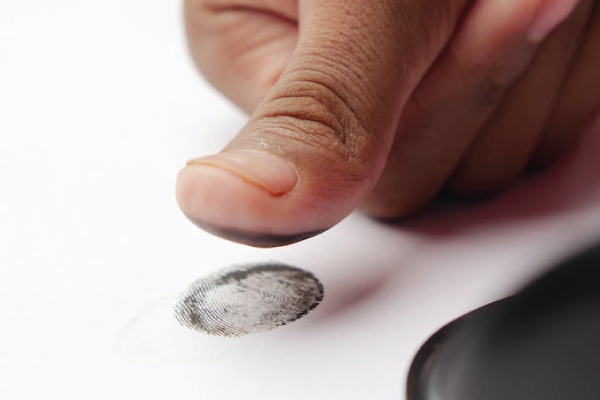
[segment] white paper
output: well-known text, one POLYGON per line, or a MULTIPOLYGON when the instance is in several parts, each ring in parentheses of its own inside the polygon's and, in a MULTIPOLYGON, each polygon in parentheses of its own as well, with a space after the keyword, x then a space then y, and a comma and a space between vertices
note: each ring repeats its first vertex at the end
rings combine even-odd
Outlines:
POLYGON ((175 2, 119 0, 94 1, 41 0, 0 3, 0 399, 171 399, 252 400, 363 399, 396 400, 404 397, 406 374, 413 355, 428 336, 455 317, 512 292, 547 267, 549 262, 600 235, 600 125, 586 136, 575 157, 490 202, 456 210, 440 210, 399 226, 383 225, 356 213, 319 237, 285 248, 262 250, 227 242, 198 230, 181 215, 174 198, 175 173, 190 158, 219 150, 245 121, 243 116, 202 81, 192 66, 185 49, 180 6, 175 2), (194 280, 231 264, 278 260, 313 272, 326 288, 324 302, 307 317, 272 332, 235 339, 203 336, 172 324, 170 301, 194 280))

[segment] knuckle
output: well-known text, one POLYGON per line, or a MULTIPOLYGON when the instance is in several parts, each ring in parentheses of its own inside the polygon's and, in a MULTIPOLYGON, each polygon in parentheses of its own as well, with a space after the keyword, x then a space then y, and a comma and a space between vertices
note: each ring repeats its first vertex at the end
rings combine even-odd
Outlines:
POLYGON ((284 89, 277 90, 267 100, 255 118, 261 127, 269 126, 271 131, 309 147, 330 158, 335 162, 342 162, 348 166, 355 165, 357 173, 373 160, 377 147, 376 135, 367 128, 356 109, 356 105, 349 98, 350 94, 339 81, 334 72, 324 71, 324 67, 316 68, 305 68, 286 74, 289 81, 283 84, 284 89))
POLYGON ((462 1, 451 1, 444 0, 435 2, 422 2, 420 12, 415 13, 413 9, 409 8, 403 12, 408 15, 405 19, 409 22, 409 26, 414 26, 415 31, 414 35, 421 38, 424 45, 431 43, 442 43, 446 41, 449 33, 453 31, 465 7, 462 1))
POLYGON ((486 108, 495 105, 500 102, 514 81, 515 77, 503 66, 486 66, 476 68, 474 73, 467 78, 467 84, 471 89, 474 94, 476 100, 479 105, 486 108))

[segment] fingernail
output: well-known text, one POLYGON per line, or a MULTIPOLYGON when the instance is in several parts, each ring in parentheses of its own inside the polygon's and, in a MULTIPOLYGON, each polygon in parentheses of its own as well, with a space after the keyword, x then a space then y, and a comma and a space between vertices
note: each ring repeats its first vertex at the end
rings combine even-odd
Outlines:
POLYGON ((298 181, 298 176, 295 170, 290 164, 278 157, 267 152, 250 150, 237 150, 233 151, 228 151, 201 158, 193 159, 187 162, 188 166, 200 167, 219 168, 235 175, 243 180, 264 190, 274 196, 281 196, 291 191, 296 185, 298 181))
POLYGON ((544 40, 552 31, 570 15, 580 0, 544 0, 541 3, 528 33, 528 39, 532 44, 537 44, 544 40))

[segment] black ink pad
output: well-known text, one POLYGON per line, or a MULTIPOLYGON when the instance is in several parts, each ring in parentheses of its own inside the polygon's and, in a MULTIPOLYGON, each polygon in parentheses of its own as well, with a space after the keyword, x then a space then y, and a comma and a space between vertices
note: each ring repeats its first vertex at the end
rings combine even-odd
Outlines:
POLYGON ((188 287, 180 297, 174 308, 175 317, 183 326, 212 335, 230 337, 237 337, 270 330, 297 320, 315 308, 323 300, 323 287, 314 275, 301 269, 282 264, 255 264, 250 265, 230 267, 198 280, 188 287))
POLYGON ((410 369, 407 387, 408 400, 561 400, 565 399, 600 400, 600 246, 568 260, 544 275, 515 295, 487 306, 461 317, 440 330, 426 342, 417 354, 410 369))

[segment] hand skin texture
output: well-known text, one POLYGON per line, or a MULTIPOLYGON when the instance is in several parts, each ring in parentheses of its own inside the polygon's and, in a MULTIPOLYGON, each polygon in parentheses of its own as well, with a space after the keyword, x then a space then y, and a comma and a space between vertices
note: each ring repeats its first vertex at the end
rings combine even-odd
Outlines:
POLYGON ((442 191, 463 196, 490 196, 504 189, 529 170, 547 166, 564 154, 600 103, 600 0, 185 0, 185 17, 190 51, 200 71, 219 90, 250 115, 249 121, 221 153, 189 161, 178 175, 177 199, 185 215, 199 226, 224 237, 254 246, 278 246, 301 240, 332 227, 357 208, 379 219, 402 218, 426 208, 442 191))

